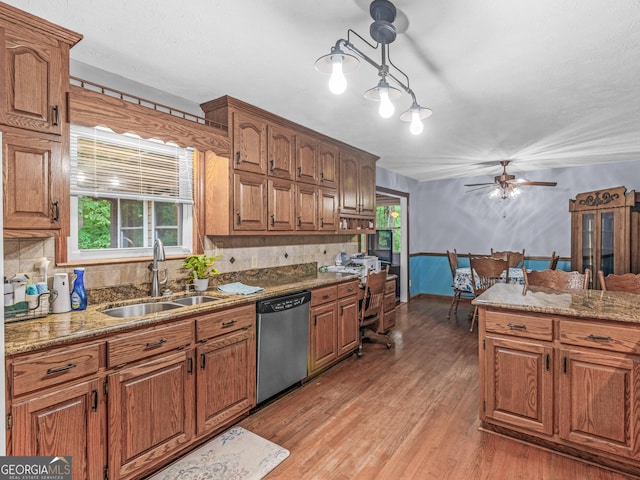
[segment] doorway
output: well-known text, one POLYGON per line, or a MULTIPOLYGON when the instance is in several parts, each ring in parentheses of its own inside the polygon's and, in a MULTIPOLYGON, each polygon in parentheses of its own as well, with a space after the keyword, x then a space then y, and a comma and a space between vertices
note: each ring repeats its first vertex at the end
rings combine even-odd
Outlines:
POLYGON ((409 193, 378 187, 376 194, 376 229, 385 230, 391 230, 393 237, 393 251, 389 272, 398 275, 398 285, 397 296, 401 302, 407 302, 409 297, 409 245, 408 241, 409 235, 408 215, 409 193))

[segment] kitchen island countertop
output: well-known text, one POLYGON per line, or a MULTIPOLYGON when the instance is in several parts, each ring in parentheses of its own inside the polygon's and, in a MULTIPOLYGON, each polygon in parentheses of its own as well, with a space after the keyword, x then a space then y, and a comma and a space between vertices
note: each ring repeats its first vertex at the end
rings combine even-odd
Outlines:
POLYGON ((540 313, 555 314, 575 317, 617 321, 629 323, 640 324, 640 295, 626 292, 613 292, 587 289, 563 290, 556 290, 543 287, 525 287, 520 285, 496 284, 472 301, 473 305, 540 313))

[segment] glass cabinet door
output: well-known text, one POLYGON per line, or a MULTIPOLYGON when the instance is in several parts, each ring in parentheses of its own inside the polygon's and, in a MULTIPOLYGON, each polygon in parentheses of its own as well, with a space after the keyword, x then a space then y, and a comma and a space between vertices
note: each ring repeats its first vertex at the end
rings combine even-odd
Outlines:
POLYGON ((614 260, 614 234, 615 230, 614 213, 610 212, 605 212, 600 215, 600 220, 601 224, 599 268, 604 272, 605 276, 614 272, 615 265, 614 260))
POLYGON ((582 262, 582 273, 587 267, 593 272, 594 268, 595 228, 595 215, 591 213, 582 215, 582 245, 581 250, 582 262))

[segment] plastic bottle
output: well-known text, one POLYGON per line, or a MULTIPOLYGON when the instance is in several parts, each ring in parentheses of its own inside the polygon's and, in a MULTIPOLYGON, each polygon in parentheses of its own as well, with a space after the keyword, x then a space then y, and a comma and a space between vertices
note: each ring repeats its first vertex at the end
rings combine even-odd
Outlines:
POLYGON ((82 310, 86 309, 87 305, 87 295, 84 284, 84 268, 78 268, 74 270, 75 278, 71 295, 71 310, 82 310))

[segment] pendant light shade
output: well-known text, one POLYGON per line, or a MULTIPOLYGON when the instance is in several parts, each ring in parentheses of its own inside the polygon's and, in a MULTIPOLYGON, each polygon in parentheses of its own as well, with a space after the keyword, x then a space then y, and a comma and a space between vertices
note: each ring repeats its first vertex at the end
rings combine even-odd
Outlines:
POLYGON ((342 94, 346 89, 347 85, 347 81, 344 75, 352 72, 358 68, 359 61, 355 56, 343 52, 338 46, 334 46, 330 54, 320 57, 315 64, 315 68, 320 72, 330 74, 329 85, 330 91, 335 94, 342 94))
POLYGON ((400 120, 410 122, 410 132, 415 135, 419 135, 423 131, 424 127, 422 121, 422 120, 431 116, 432 112, 430 109, 422 107, 414 100, 414 102, 409 110, 403 112, 400 116, 400 120))

